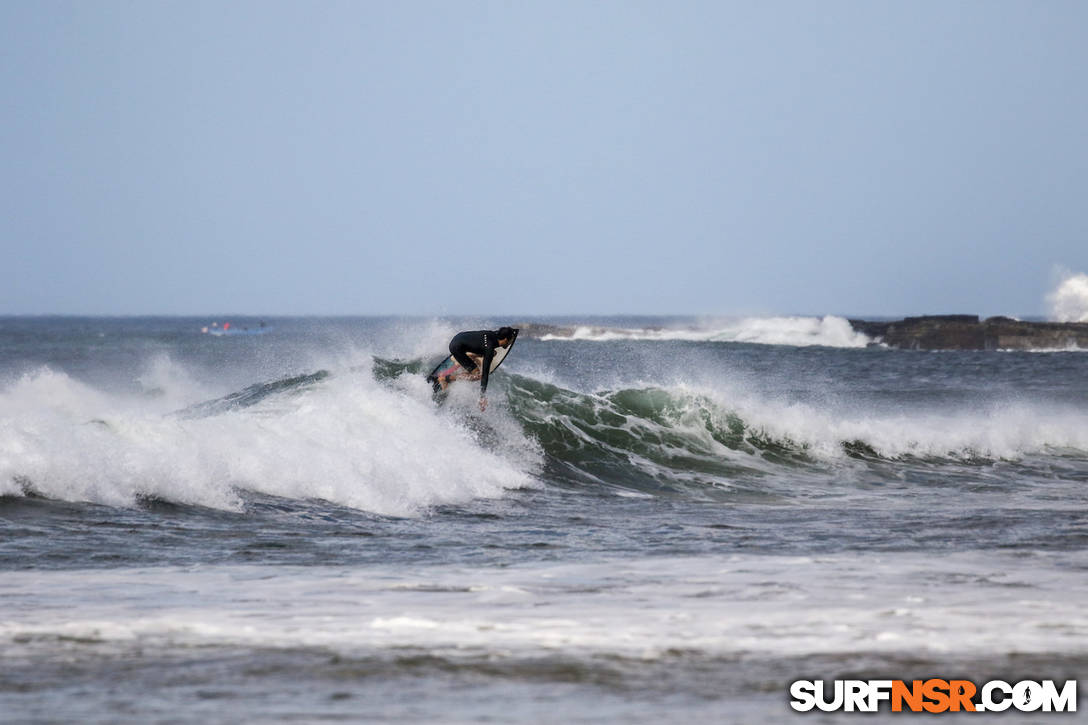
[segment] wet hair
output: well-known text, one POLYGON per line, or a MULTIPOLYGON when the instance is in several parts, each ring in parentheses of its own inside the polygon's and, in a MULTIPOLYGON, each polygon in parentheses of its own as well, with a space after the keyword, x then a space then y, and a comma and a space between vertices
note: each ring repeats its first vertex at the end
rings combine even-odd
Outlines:
POLYGON ((516 333, 516 331, 512 328, 507 326, 503 326, 498 329, 495 333, 498 340, 506 339, 509 340, 513 339, 516 333))

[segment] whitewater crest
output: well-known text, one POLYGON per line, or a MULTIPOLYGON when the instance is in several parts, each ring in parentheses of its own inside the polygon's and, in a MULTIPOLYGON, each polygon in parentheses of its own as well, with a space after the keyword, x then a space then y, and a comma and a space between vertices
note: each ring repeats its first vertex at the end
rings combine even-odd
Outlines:
POLYGON ((148 498, 238 511, 245 507, 239 490, 297 499, 320 499, 383 515, 415 515, 432 506, 503 495, 509 489, 534 485, 535 449, 496 404, 490 409, 486 431, 471 422, 472 401, 457 401, 436 410, 423 379, 412 375, 383 386, 368 369, 351 373, 315 373, 257 385, 231 395, 173 413, 149 409, 143 403, 100 391, 59 372, 43 368, 0 392, 0 495, 33 494, 56 499, 128 506, 148 498), (481 445, 485 433, 491 445, 481 445))

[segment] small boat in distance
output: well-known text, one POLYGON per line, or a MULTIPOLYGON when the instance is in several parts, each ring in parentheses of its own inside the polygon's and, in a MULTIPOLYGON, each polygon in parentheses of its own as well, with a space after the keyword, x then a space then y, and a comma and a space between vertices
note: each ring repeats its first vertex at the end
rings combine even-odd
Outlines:
POLYGON ((210 326, 206 326, 201 329, 201 333, 216 336, 259 335, 269 332, 272 328, 268 327, 265 322, 261 321, 257 327, 251 327, 245 326, 240 328, 229 322, 224 323, 221 327, 218 322, 213 322, 210 326))

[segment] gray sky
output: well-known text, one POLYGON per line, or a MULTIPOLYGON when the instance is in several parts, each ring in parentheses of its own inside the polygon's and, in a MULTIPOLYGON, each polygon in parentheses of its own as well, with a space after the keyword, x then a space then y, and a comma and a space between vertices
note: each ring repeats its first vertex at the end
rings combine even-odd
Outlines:
POLYGON ((1042 314, 1058 267, 1088 271, 1088 2, 269 2, 153 2, 0 0, 0 242, 4 258, 0 314, 47 313, 477 314, 690 313, 908 314, 930 312, 1042 314))

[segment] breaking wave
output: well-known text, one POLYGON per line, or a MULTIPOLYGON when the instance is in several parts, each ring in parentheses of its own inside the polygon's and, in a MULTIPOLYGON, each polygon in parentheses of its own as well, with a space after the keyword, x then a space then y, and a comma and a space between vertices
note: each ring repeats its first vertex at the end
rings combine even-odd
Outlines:
POLYGON ((146 403, 104 393, 48 368, 26 376, 0 393, 0 495, 24 495, 126 506, 150 499, 236 510, 245 508, 240 490, 297 499, 319 499, 383 515, 414 515, 437 505, 505 495, 507 490, 548 484, 711 499, 793 497, 800 481, 832 489, 868 466, 934 471, 936 475, 953 475, 955 467, 987 465, 1034 456, 1068 458, 1079 471, 1088 457, 1088 413, 1022 402, 964 411, 843 410, 773 400, 743 392, 676 385, 619 387, 595 392, 580 392, 511 371, 495 381, 492 407, 480 415, 473 386, 453 386, 445 403, 437 404, 421 375, 423 361, 373 361, 338 373, 324 370, 251 385, 237 392, 170 411, 149 409, 146 403))
POLYGON ((541 336, 541 340, 579 340, 605 342, 619 340, 676 340, 702 342, 729 342, 793 346, 864 347, 872 342, 871 338, 854 330, 846 318, 832 316, 819 317, 758 317, 710 322, 700 326, 633 328, 581 326, 547 333, 541 336))
POLYGON ((513 375, 511 407, 554 464, 571 481, 592 481, 653 491, 682 490, 686 492, 745 491, 771 494, 783 484, 810 476, 822 479, 840 474, 844 466, 875 464, 941 467, 985 464, 1039 454, 1088 458, 1088 416, 1082 412, 1054 410, 1022 404, 1011 404, 978 411, 913 413, 862 411, 851 413, 822 409, 806 404, 767 401, 762 398, 685 388, 636 387, 590 394, 578 393, 522 376, 513 375))

